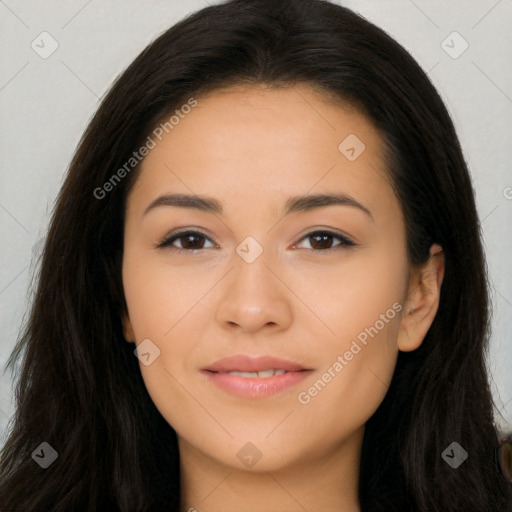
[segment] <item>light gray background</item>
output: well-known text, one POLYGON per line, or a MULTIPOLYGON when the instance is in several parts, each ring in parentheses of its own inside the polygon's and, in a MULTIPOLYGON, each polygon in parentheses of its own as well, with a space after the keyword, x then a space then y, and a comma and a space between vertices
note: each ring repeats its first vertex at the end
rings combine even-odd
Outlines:
MULTIPOLYGON (((1 336, 0 341, 0 444, 5 436, 7 423, 13 412, 12 375, 3 373, 4 366, 13 347, 28 304, 35 257, 40 250, 52 207, 71 157, 85 127, 113 80, 153 38, 187 14, 207 5, 205 0, 178 1, 166 0, 143 1, 53 0, 42 3, 23 0, 0 1, 0 48, 2 65, 0 71, 0 228, 1 232, 0 299, 1 336), (32 42, 49 49, 48 39, 42 44, 40 34, 46 31, 58 42, 58 49, 45 60, 30 47, 32 42)), ((510 268, 512 209, 512 72, 509 59, 512 46, 512 0, 447 1, 407 0, 338 0, 342 4, 354 9, 385 30, 409 50, 429 75, 446 103, 456 125, 475 186, 493 290, 493 334, 489 365, 496 404, 503 417, 496 417, 501 427, 510 429, 512 424, 512 273, 510 268), (469 45, 465 52, 453 59, 464 47, 464 40, 452 35, 456 30, 469 45)))

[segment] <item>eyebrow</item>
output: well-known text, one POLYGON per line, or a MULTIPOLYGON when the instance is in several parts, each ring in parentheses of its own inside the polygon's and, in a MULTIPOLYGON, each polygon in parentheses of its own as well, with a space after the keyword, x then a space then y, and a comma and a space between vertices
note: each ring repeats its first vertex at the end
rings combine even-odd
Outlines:
MULTIPOLYGON (((336 194, 320 194, 290 197, 285 203, 284 215, 296 212, 303 212, 334 205, 349 206, 360 209, 374 221, 371 211, 351 196, 343 193, 336 194)), ((223 206, 221 202, 214 198, 204 196, 184 194, 166 194, 155 199, 144 211, 144 215, 154 208, 165 206, 172 206, 176 207, 189 208, 221 215, 223 214, 223 206)))

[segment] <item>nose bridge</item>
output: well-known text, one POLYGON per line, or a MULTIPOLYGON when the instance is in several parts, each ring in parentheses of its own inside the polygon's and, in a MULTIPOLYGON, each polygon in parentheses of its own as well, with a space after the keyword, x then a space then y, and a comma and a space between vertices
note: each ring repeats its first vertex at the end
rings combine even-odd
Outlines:
POLYGON ((216 314, 218 322, 225 325, 232 325, 236 324, 245 330, 254 331, 268 324, 288 325, 291 317, 291 306, 286 291, 274 274, 271 268, 276 266, 273 257, 277 252, 263 246, 253 237, 247 237, 237 246, 233 261, 234 267, 227 278, 221 294, 216 314))
POLYGON ((248 236, 237 246, 234 261, 234 267, 232 281, 233 292, 253 310, 260 308, 259 302, 269 300, 275 293, 277 283, 272 282, 275 278, 269 268, 274 265, 272 261, 272 252, 267 241, 265 247, 261 244, 252 236, 248 236))

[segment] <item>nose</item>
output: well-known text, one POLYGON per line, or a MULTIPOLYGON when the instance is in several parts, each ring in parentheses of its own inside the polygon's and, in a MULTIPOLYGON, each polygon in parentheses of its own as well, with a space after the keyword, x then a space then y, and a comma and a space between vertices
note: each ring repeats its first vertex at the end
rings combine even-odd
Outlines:
POLYGON ((264 328, 279 331, 287 329, 292 321, 292 306, 291 301, 293 294, 283 283, 284 279, 274 265, 270 267, 266 258, 262 255, 250 264, 237 256, 234 263, 235 267, 226 275, 221 284, 220 298, 216 312, 216 320, 221 327, 226 330, 238 330, 242 332, 255 333, 264 328))

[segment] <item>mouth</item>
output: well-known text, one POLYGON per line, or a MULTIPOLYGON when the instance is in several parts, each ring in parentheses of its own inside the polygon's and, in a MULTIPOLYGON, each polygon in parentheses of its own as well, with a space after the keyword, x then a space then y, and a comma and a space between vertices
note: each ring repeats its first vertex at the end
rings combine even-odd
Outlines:
POLYGON ((201 373, 206 376, 208 380, 221 389, 233 395, 247 399, 255 399, 269 397, 291 387, 306 378, 313 370, 294 362, 267 356, 253 358, 248 356, 239 355, 218 360, 211 365, 202 369, 201 373))
POLYGON ((263 378, 263 379, 284 374, 287 372, 283 369, 270 369, 268 370, 264 370, 256 372, 231 371, 227 372, 214 372, 219 373, 238 376, 246 378, 263 378))

